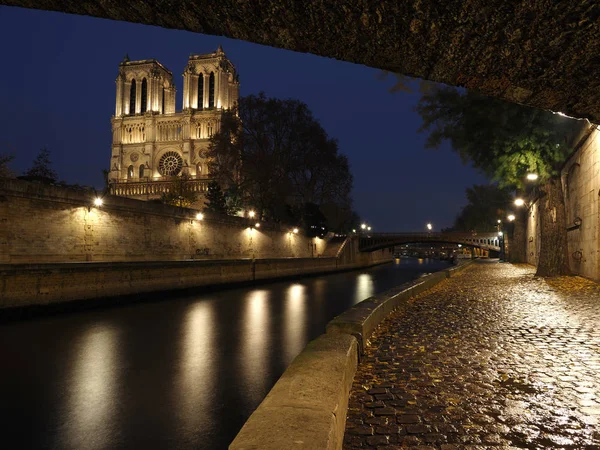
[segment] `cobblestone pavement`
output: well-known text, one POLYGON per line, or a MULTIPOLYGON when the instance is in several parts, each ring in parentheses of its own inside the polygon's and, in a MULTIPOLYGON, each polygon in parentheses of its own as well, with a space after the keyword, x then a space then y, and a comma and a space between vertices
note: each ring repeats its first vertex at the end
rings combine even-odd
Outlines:
POLYGON ((417 297, 408 307, 393 314, 377 329, 355 377, 349 404, 344 449, 373 448, 389 450, 402 447, 449 450, 470 449, 600 449, 600 285, 578 277, 566 277, 548 281, 534 277, 534 270, 528 266, 480 262, 417 297))

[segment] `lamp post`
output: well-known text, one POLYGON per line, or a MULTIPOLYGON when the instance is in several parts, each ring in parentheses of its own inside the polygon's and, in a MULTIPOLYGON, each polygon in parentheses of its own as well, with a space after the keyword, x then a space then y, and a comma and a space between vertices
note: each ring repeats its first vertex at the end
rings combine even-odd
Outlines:
POLYGON ((506 262, 505 245, 504 231, 498 231, 498 235, 499 241, 500 251, 499 262, 506 262))

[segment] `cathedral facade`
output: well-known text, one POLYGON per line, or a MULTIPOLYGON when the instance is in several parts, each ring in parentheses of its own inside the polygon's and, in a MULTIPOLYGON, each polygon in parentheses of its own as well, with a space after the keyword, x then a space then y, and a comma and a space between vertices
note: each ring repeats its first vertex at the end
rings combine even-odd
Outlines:
POLYGON ((236 105, 239 97, 239 81, 234 65, 227 59, 220 45, 215 53, 191 55, 183 73, 183 88, 182 111, 176 112, 176 92, 172 72, 155 59, 131 61, 126 57, 120 64, 116 85, 115 114, 112 118, 112 150, 108 177, 110 194, 146 200, 158 198, 172 186, 174 177, 185 174, 189 176, 190 188, 200 195, 197 205, 201 205, 210 179, 207 169, 205 152, 211 135, 219 130, 222 113, 236 105))

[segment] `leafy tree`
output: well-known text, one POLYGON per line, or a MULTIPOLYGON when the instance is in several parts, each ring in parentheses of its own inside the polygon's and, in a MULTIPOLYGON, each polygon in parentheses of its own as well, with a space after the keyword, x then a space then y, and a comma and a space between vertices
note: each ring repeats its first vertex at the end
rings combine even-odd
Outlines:
POLYGON ((10 178, 14 177, 14 171, 8 166, 14 159, 14 154, 0 154, 0 178, 10 178))
POLYGON ((236 215, 240 212, 243 207, 243 203, 242 192, 237 184, 231 184, 224 194, 225 204, 225 210, 228 215, 236 215))
POLYGON ((52 182, 56 182, 57 178, 57 173, 51 168, 52 164, 50 158, 50 151, 45 147, 41 149, 36 158, 35 158, 31 167, 24 175, 29 178, 36 179, 42 181, 52 182))
POLYGON ((218 133, 214 133, 210 138, 209 145, 206 153, 209 158, 207 165, 208 170, 211 175, 220 185, 228 187, 239 184, 241 174, 243 149, 242 148, 243 141, 241 135, 242 125, 237 113, 237 109, 224 111, 221 117, 220 130, 218 133))
POLYGON ((171 178, 171 184, 168 192, 161 194, 161 202, 169 205, 187 208, 191 207, 197 200, 197 194, 192 189, 189 175, 184 173, 180 176, 175 176, 171 178))
POLYGON ((460 231, 491 232, 497 230, 497 219, 504 219, 512 201, 512 194, 510 190, 506 188, 500 188, 496 185, 476 185, 466 189, 467 198, 469 203, 465 206, 457 217, 452 228, 455 231, 460 231))
POLYGON ((306 236, 311 237, 323 237, 327 234, 328 230, 326 218, 324 214, 320 210, 319 206, 313 203, 306 203, 305 206, 304 220, 305 232, 306 236))
MULTIPOLYGON (((544 276, 554 276, 569 273, 567 247, 565 207, 560 176, 561 166, 571 152, 568 142, 580 125, 576 122, 547 111, 538 110, 486 97, 471 91, 466 92, 450 87, 430 87, 422 97, 416 109, 424 120, 420 131, 428 131, 427 147, 437 148, 446 139, 464 161, 469 161, 502 186, 523 190, 527 172, 536 172, 540 177, 541 244, 537 275, 544 276)), ((515 244, 525 246, 524 242, 515 244)))
POLYGON ((220 186, 218 182, 212 180, 208 185, 208 190, 206 196, 207 202, 205 202, 205 210, 221 214, 226 214, 227 210, 225 197, 220 186))
POLYGON ((310 203, 318 205, 333 204, 350 214, 352 179, 347 158, 339 154, 337 141, 329 137, 305 104, 297 100, 283 100, 268 98, 262 93, 241 98, 238 109, 224 113, 220 132, 215 134, 211 140, 207 153, 209 170, 225 189, 235 184, 243 194, 243 201, 257 210, 261 218, 278 221, 287 220, 293 210, 304 216, 307 210, 302 206, 310 203))

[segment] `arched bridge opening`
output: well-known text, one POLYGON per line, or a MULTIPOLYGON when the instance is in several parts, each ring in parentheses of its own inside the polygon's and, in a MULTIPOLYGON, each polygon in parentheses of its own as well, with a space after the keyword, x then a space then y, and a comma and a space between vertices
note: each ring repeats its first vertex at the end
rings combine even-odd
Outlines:
POLYGON ((484 250, 496 252, 500 252, 501 248, 501 237, 496 233, 485 233, 481 234, 467 233, 375 233, 359 236, 359 250, 362 252, 370 252, 378 250, 402 245, 419 243, 428 244, 453 244, 460 245, 471 248, 478 248, 484 250))

